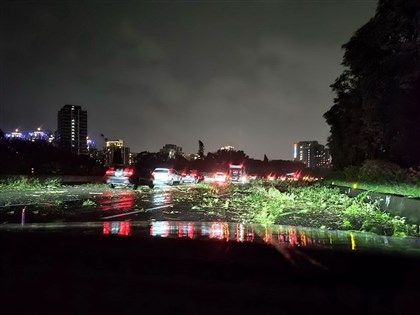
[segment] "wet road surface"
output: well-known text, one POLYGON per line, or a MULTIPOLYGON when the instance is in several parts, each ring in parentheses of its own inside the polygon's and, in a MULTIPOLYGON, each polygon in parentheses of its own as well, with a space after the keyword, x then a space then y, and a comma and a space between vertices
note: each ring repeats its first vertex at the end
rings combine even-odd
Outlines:
POLYGON ((43 223, 51 223, 48 228, 61 227, 71 227, 84 222, 90 227, 95 226, 104 234, 133 235, 139 228, 146 229, 151 236, 170 237, 207 238, 253 242, 258 239, 275 246, 279 244, 288 244, 294 246, 321 246, 325 247, 336 246, 354 249, 363 247, 370 248, 376 247, 385 248, 413 249, 418 253, 420 245, 417 238, 403 239, 358 233, 275 225, 270 227, 254 224, 246 220, 249 209, 226 207, 224 199, 229 193, 213 194, 211 186, 198 186, 192 185, 158 186, 153 189, 142 187, 135 191, 127 189, 111 189, 104 185, 65 186, 49 191, 34 190, 26 191, 0 191, 0 223, 4 229, 25 226, 25 228, 43 228, 43 223))
POLYGON ((157 186, 153 189, 142 187, 135 191, 127 189, 111 189, 106 186, 91 186, 93 187, 75 186, 66 186, 60 189, 48 191, 10 191, 0 192, 0 223, 38 223, 61 222, 78 222, 136 220, 146 221, 150 220, 157 221, 172 220, 181 221, 235 221, 239 219, 237 213, 231 213, 228 208, 222 207, 209 210, 200 207, 204 200, 211 200, 215 196, 211 196, 206 188, 197 188, 193 185, 157 186))

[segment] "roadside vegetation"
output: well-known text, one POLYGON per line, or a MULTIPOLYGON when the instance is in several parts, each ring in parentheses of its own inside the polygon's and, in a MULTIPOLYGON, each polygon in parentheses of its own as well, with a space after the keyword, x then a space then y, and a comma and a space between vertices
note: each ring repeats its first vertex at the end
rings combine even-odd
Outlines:
POLYGON ((393 217, 388 213, 381 211, 377 203, 369 203, 365 201, 366 194, 360 194, 356 199, 340 193, 338 188, 332 188, 319 184, 311 184, 299 182, 279 182, 269 183, 255 182, 247 187, 231 185, 213 190, 214 198, 210 204, 203 200, 201 207, 224 209, 239 216, 235 219, 251 223, 292 225, 297 226, 304 226, 325 229, 352 230, 369 232, 382 235, 405 236, 409 235, 418 236, 418 226, 407 224, 404 217, 393 217))
POLYGON ((360 166, 350 166, 343 169, 344 171, 332 173, 329 177, 325 179, 325 183, 335 185, 363 189, 369 191, 401 195, 408 197, 420 198, 420 169, 403 169, 395 164, 377 160, 367 160, 360 166))
POLYGON ((25 176, 19 176, 17 177, 11 177, 6 179, 0 180, 0 189, 26 190, 35 189, 55 189, 61 187, 60 178, 46 178, 45 180, 41 180, 38 178, 33 178, 25 176))

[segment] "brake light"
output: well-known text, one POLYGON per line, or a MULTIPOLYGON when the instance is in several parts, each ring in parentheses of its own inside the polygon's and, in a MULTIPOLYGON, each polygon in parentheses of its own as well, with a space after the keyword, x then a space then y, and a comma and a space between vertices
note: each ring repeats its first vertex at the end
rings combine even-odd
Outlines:
POLYGON ((114 172, 114 167, 110 167, 106 172, 107 173, 104 175, 109 176, 114 172))
POLYGON ((125 168, 123 172, 123 176, 129 177, 133 175, 133 169, 129 168, 125 168))

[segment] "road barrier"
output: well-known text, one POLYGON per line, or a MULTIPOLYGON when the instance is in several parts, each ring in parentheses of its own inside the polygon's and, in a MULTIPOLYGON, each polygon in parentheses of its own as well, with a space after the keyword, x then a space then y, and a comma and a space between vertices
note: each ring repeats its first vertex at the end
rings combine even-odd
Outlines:
MULTIPOLYGON (((397 195, 374 192, 367 192, 367 199, 370 201, 379 201, 380 209, 389 213, 394 216, 406 217, 408 223, 420 225, 420 198, 410 198, 402 196, 397 195)), ((366 192, 366 190, 359 189, 355 189, 350 187, 338 186, 332 186, 339 188, 341 192, 351 197, 354 197, 361 193, 366 192)))

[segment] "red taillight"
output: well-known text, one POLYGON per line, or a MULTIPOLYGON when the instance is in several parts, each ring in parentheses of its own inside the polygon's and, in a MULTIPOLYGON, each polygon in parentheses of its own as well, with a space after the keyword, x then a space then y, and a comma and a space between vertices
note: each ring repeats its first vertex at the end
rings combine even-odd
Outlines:
POLYGON ((123 172, 123 176, 128 177, 129 177, 133 175, 133 169, 129 168, 125 168, 123 172))
POLYGON ((110 167, 106 172, 106 174, 104 175, 108 176, 112 175, 112 174, 114 171, 114 167, 110 167))

